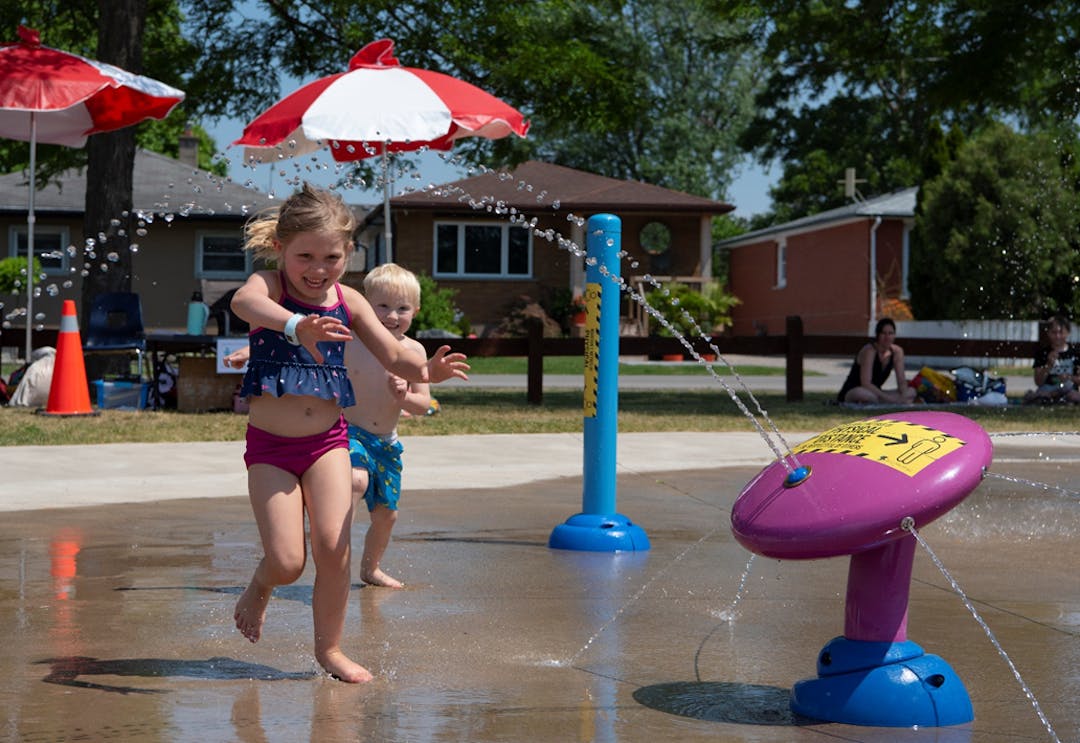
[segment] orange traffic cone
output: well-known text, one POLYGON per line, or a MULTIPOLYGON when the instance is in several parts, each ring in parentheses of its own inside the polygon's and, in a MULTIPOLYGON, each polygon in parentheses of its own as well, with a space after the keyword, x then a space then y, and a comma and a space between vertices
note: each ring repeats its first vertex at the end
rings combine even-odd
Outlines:
POLYGON ((62 416, 91 415, 96 414, 91 407, 80 333, 73 300, 64 300, 61 320, 57 342, 57 349, 47 406, 42 414, 62 416))

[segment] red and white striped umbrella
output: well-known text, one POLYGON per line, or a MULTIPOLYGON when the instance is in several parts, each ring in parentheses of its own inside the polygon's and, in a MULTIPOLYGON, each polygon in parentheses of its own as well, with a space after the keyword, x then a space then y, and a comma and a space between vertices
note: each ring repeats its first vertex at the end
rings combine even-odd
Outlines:
POLYGON ((19 26, 20 42, 0 45, 0 136, 17 140, 58 144, 77 147, 83 146, 88 135, 119 129, 152 118, 164 118, 184 97, 184 93, 156 80, 128 72, 114 66, 41 45, 38 31, 19 26))
MULTIPOLYGON (((525 138, 530 124, 518 110, 477 87, 443 73, 402 66, 393 55, 394 41, 385 38, 368 44, 351 58, 348 71, 314 80, 285 97, 250 122, 233 145, 244 145, 247 163, 274 162, 281 156, 292 157, 328 147, 335 161, 356 161, 378 154, 385 155, 389 152, 414 151, 423 148, 449 150, 456 139, 472 136, 496 139, 515 134, 525 138)), ((385 238, 388 261, 392 258, 389 210, 389 182, 384 173, 385 238)))
POLYGON ((30 359, 33 316, 34 197, 37 142, 82 147, 89 135, 123 128, 150 118, 164 118, 184 97, 185 93, 156 80, 128 72, 114 66, 41 45, 39 32, 19 25, 19 42, 0 45, 0 137, 30 142, 28 233, 28 278, 26 338, 26 359, 30 359))
POLYGON ((473 135, 495 140, 513 133, 524 138, 530 125, 519 111, 482 89, 443 73, 402 66, 393 55, 393 40, 383 39, 367 44, 351 58, 348 71, 314 80, 282 99, 249 123, 234 144, 246 146, 247 157, 272 161, 280 154, 288 156, 304 154, 328 145, 336 161, 353 161, 383 153, 384 144, 390 152, 415 150, 425 147, 448 151, 454 140, 473 135))

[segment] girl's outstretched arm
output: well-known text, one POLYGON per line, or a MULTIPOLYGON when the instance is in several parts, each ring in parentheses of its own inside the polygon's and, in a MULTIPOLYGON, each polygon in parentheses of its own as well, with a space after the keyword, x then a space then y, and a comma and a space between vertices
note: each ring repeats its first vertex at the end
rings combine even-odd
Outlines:
MULTIPOLYGON (((261 327, 283 332, 294 314, 280 304, 281 287, 277 273, 272 271, 260 271, 251 275, 245 283, 235 293, 230 305, 233 311, 253 328, 261 327)), ((305 315, 294 324, 293 329, 296 337, 317 363, 322 363, 324 358, 317 346, 317 342, 351 340, 349 329, 336 318, 316 315, 305 315)))

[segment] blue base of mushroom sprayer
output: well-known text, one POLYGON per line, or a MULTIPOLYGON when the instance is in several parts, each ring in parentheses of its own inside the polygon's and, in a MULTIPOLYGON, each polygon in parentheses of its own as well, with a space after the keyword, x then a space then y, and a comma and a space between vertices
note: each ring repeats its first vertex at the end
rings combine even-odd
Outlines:
POLYGON ((580 513, 570 517, 565 523, 554 527, 549 539, 549 548, 604 552, 627 551, 641 551, 650 549, 650 542, 644 530, 630 521, 627 517, 621 514, 607 514, 580 513))
POLYGON ((973 708, 966 688, 952 668, 939 656, 927 654, 914 642, 865 642, 838 637, 826 644, 819 655, 817 664, 818 678, 798 681, 793 687, 790 707, 796 714, 813 719, 856 725, 887 727, 931 727, 963 724, 974 720, 973 708))

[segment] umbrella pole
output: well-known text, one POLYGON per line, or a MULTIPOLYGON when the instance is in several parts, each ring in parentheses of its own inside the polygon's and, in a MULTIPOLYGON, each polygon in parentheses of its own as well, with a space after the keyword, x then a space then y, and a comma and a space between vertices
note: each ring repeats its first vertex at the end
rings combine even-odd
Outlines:
POLYGON ((390 213, 390 176, 388 158, 388 142, 383 141, 383 147, 382 160, 384 207, 384 232, 385 254, 385 262, 389 263, 393 262, 392 235, 392 231, 390 213))
POLYGON ((30 179, 29 204, 27 222, 27 286, 25 356, 25 363, 30 364, 32 348, 34 263, 35 196, 36 184, 36 113, 30 112, 30 179))

